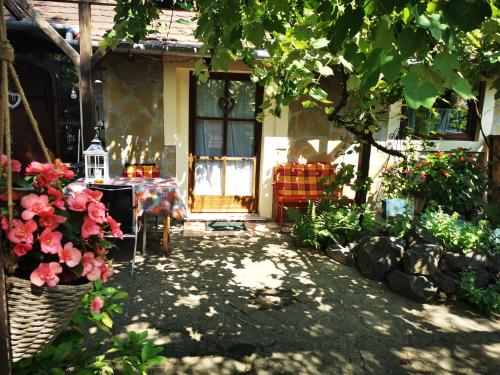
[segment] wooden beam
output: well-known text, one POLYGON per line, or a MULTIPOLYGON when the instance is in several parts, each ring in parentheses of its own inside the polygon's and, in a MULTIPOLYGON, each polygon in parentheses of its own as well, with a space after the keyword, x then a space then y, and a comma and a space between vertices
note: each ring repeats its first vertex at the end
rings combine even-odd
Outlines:
POLYGON ((31 18, 38 27, 60 48, 68 55, 74 64, 77 69, 80 65, 80 56, 75 50, 38 12, 31 7, 27 0, 12 0, 13 3, 16 4, 19 9, 31 18))
MULTIPOLYGON (((116 6, 116 1, 114 0, 89 0, 88 3, 92 5, 115 6, 116 6)), ((75 3, 75 4, 80 2, 80 0, 46 0, 51 2, 70 3, 75 3)))
POLYGON ((113 49, 109 48, 111 47, 99 47, 93 55, 91 59, 91 66, 92 68, 113 49))
POLYGON ((4 0, 4 4, 7 9, 18 21, 23 19, 25 15, 24 14, 21 9, 19 9, 17 5, 14 1, 10 0, 4 0))
MULTIPOLYGON (((370 158, 371 152, 371 144, 367 143, 361 143, 361 150, 358 157, 358 169, 357 176, 358 182, 365 182, 369 177, 370 158)), ((360 205, 366 203, 367 196, 368 190, 364 189, 356 190, 355 199, 355 204, 360 205)))
POLYGON ((84 148, 88 146, 93 136, 94 118, 94 105, 92 85, 91 60, 92 56, 91 21, 91 4, 87 1, 79 1, 78 5, 79 11, 80 50, 80 94, 81 118, 84 148))

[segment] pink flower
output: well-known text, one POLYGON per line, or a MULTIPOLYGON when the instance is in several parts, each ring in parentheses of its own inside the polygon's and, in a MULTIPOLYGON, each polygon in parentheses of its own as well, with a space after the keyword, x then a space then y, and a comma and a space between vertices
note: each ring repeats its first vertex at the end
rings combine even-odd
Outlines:
POLYGON ((103 262, 99 259, 95 258, 93 253, 89 252, 85 252, 82 258, 83 267, 82 276, 86 276, 89 281, 95 281, 101 277, 101 271, 100 267, 102 266, 103 262))
POLYGON ((84 193, 92 200, 95 202, 100 202, 103 195, 104 194, 100 191, 87 189, 84 189, 83 192, 84 193))
POLYGON ((82 237, 85 239, 90 237, 90 236, 99 234, 100 230, 100 228, 95 221, 94 221, 87 216, 84 218, 84 222, 81 228, 82 237))
POLYGON ((75 173, 69 169, 67 165, 61 162, 60 159, 56 159, 54 165, 55 163, 55 172, 61 177, 69 180, 75 177, 75 173))
POLYGON ((49 286, 55 286, 58 284, 59 280, 58 274, 62 273, 62 268, 60 264, 56 262, 52 262, 48 263, 41 263, 31 274, 30 279, 33 284, 40 287, 46 284, 49 286))
POLYGON ((82 257, 80 250, 74 247, 73 246, 72 242, 68 242, 63 246, 65 247, 58 251, 59 258, 59 262, 62 263, 66 263, 67 266, 72 268, 73 267, 77 266, 80 262, 82 257))
POLYGON ((37 228, 37 225, 35 221, 31 220, 24 222, 18 219, 14 219, 12 224, 12 228, 9 232, 7 237, 10 241, 14 243, 21 243, 21 242, 29 244, 33 244, 33 232, 35 232, 37 228))
POLYGON ((108 224, 109 225, 112 232, 112 235, 116 238, 122 239, 123 237, 123 233, 120 228, 121 224, 122 223, 119 223, 110 216, 108 215, 106 219, 108 224))
POLYGON ((90 305, 90 309, 92 312, 96 312, 99 313, 101 309, 104 305, 104 301, 99 297, 95 297, 91 302, 90 305))
MULTIPOLYGON (((20 172, 21 170, 21 163, 17 160, 11 159, 11 166, 12 172, 20 172)), ((6 167, 7 163, 7 156, 3 154, 1 156, 1 167, 4 168, 6 167)))
POLYGON ((32 245, 30 244, 29 244, 18 243, 14 246, 13 251, 17 256, 23 256, 29 251, 32 249, 32 245))
POLYGON ((39 221, 40 225, 44 227, 50 228, 51 230, 55 230, 59 225, 67 220, 67 218, 63 216, 57 215, 53 214, 55 215, 43 216, 41 217, 39 221))
MULTIPOLYGON (((17 191, 13 191, 12 194, 12 198, 13 200, 17 200, 18 198, 22 196, 22 193, 17 191)), ((6 203, 8 199, 8 195, 7 192, 5 193, 0 195, 0 201, 5 201, 6 203)))
POLYGON ((57 189, 56 189, 51 186, 49 186, 47 190, 48 194, 54 198, 53 205, 62 210, 66 210, 65 204, 64 201, 64 196, 62 192, 57 189))
POLYGON ((5 216, 1 216, 0 219, 0 225, 2 229, 2 230, 6 232, 9 228, 9 222, 7 217, 5 216))
POLYGON ((77 211, 81 212, 86 210, 89 199, 87 195, 83 193, 77 193, 72 197, 67 198, 67 202, 69 209, 73 211, 77 211))
POLYGON ((40 234, 39 239, 41 250, 42 252, 50 254, 57 254, 62 248, 61 242, 62 238, 62 233, 57 231, 53 231, 49 228, 45 228, 43 232, 40 234))
POLYGON ((43 179, 49 181, 56 180, 59 176, 55 169, 54 164, 50 163, 41 163, 34 161, 26 168, 26 173, 29 175, 37 175, 43 179))
POLYGON ((107 282, 108 277, 112 276, 113 272, 113 268, 105 263, 104 263, 100 266, 101 278, 101 279, 103 283, 107 282))
POLYGON ((30 220, 36 215, 42 216, 43 215, 52 215, 55 210, 49 203, 47 195, 43 195, 39 196, 35 194, 30 194, 21 198, 21 206, 25 209, 21 215, 24 220, 30 220))
POLYGON ((91 202, 88 206, 88 216, 93 220, 98 223, 102 223, 105 221, 106 217, 106 207, 101 203, 91 202))

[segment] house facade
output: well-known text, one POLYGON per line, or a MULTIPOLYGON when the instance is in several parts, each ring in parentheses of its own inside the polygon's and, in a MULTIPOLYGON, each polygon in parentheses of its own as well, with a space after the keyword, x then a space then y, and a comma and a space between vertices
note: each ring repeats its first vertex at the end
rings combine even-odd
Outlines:
MULTIPOLYGON (((232 63, 228 72, 214 73, 206 84, 198 84, 192 73, 200 44, 193 37, 193 26, 177 23, 173 20, 170 29, 139 45, 121 45, 113 52, 107 54, 99 63, 94 88, 97 106, 96 118, 104 122, 104 137, 110 157, 111 175, 120 175, 125 163, 157 163, 163 177, 176 177, 191 212, 254 212, 263 217, 272 217, 272 186, 274 165, 284 162, 302 162, 335 161, 357 165, 358 154, 346 152, 353 148, 353 138, 344 129, 332 126, 321 110, 303 108, 299 102, 284 108, 279 119, 265 111, 262 121, 257 121, 258 109, 266 90, 251 81, 248 68, 240 62, 232 63)), ((458 121, 455 110, 440 111, 438 127, 444 127, 444 139, 436 140, 436 146, 444 151, 463 146, 475 152, 487 152, 486 146, 479 129, 479 121, 486 136, 500 134, 500 110, 489 81, 485 81, 480 107, 481 117, 475 119, 463 103, 461 117, 458 121)), ((33 1, 33 6, 50 22, 58 26, 62 34, 78 25, 77 5, 33 1)), ((382 144, 396 148, 399 141, 395 136, 405 126, 417 126, 415 121, 402 123, 403 103, 392 105, 375 139, 382 144)), ((112 26, 112 7, 92 6, 93 38, 96 46, 105 30, 112 26)), ((379 176, 392 160, 388 155, 372 148, 370 170, 370 175, 375 181, 371 196, 376 198, 380 192, 379 176)), ((177 11, 164 13, 164 17, 190 19, 193 14, 177 11)), ((11 18, 8 24, 12 33, 17 23, 24 21, 11 18)))

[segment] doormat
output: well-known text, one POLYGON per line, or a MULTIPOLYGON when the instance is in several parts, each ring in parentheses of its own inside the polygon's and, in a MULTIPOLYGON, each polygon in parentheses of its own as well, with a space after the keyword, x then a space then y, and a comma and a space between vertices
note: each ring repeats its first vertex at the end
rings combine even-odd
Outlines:
POLYGON ((215 221, 207 224, 207 230, 216 231, 246 231, 247 229, 244 223, 243 222, 219 221, 215 221))

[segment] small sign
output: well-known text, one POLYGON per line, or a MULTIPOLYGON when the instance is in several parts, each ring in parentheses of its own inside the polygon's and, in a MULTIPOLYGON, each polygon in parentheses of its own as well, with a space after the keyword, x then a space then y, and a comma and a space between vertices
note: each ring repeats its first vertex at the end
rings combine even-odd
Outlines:
POLYGON ((414 208, 414 201, 407 200, 400 198, 396 198, 394 199, 386 199, 386 218, 407 214, 413 216, 414 208))

